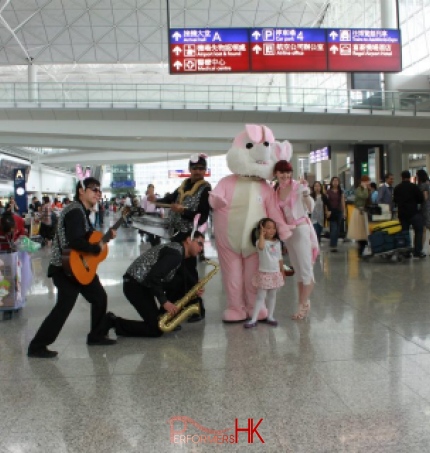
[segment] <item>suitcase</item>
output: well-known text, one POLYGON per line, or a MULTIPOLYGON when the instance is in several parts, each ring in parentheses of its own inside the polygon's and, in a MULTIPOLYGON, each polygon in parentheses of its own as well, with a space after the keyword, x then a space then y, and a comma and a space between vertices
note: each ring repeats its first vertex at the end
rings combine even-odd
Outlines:
POLYGON ((383 222, 373 227, 373 232, 384 232, 388 234, 389 235, 393 235, 401 232, 402 231, 402 227, 399 221, 395 220, 391 221, 383 222))
POLYGON ((385 232, 375 232, 368 236, 370 244, 371 249, 373 254, 384 253, 393 250, 396 246, 395 235, 390 235, 385 232))

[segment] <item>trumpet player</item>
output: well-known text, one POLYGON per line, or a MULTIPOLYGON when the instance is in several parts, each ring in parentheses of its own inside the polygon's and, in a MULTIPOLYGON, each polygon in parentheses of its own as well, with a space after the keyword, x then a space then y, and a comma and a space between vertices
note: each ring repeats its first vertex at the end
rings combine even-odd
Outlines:
POLYGON ((109 314, 117 335, 133 337, 159 337, 164 333, 158 328, 159 308, 156 302, 155 297, 161 307, 170 314, 175 315, 178 311, 177 307, 167 299, 164 286, 168 282, 172 280, 185 259, 192 257, 197 257, 202 250, 204 243, 202 238, 191 239, 191 231, 181 232, 174 236, 171 242, 158 245, 142 253, 129 267, 124 275, 123 290, 125 296, 134 307, 141 317, 143 321, 129 320, 109 314))

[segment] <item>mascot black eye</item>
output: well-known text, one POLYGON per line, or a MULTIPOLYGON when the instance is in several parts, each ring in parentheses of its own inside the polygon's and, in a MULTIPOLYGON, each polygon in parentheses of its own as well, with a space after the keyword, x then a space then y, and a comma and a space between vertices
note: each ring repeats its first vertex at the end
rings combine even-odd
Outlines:
POLYGON ((251 143, 247 143, 246 146, 247 149, 249 149, 253 148, 254 145, 251 143))
POLYGON ((262 144, 267 147, 269 146, 269 142, 266 141, 262 144))

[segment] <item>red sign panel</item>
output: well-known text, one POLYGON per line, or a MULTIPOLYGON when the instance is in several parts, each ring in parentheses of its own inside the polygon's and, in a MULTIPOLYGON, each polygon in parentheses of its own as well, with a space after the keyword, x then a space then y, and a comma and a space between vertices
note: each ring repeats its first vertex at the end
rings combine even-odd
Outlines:
POLYGON ((249 52, 248 33, 247 29, 175 29, 170 31, 170 74, 234 72, 247 72, 250 70, 249 63, 249 52))
POLYGON ((250 30, 251 50, 251 69, 254 71, 290 72, 307 71, 317 72, 327 70, 326 42, 325 29, 306 29, 262 28, 250 30))
POLYGON ((401 49, 400 34, 399 30, 385 29, 331 29, 327 30, 328 52, 328 71, 357 72, 398 72, 402 70, 401 63, 401 49))

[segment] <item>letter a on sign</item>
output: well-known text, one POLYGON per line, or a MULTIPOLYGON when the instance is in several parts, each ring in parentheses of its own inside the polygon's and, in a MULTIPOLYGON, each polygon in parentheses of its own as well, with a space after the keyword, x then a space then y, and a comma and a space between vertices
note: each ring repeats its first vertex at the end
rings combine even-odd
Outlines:
POLYGON ((215 32, 213 37, 212 41, 222 41, 222 40, 218 32, 215 32))

